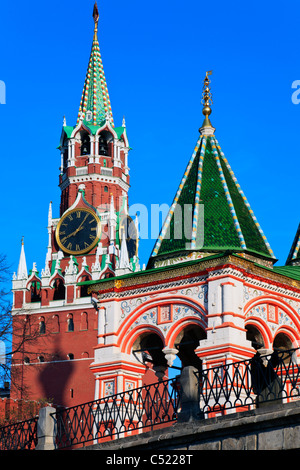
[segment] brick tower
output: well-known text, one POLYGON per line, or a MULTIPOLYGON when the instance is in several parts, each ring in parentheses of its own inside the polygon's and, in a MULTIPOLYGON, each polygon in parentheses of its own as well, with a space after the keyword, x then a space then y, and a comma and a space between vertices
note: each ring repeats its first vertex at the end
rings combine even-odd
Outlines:
POLYGON ((64 119, 59 148, 61 155, 59 182, 61 197, 59 217, 53 218, 51 202, 48 214, 48 243, 45 266, 40 272, 34 263, 31 270, 27 272, 24 243, 22 243, 18 272, 14 275, 13 284, 14 347, 18 348, 19 335, 22 321, 30 328, 29 341, 14 355, 13 364, 12 397, 25 398, 29 388, 31 398, 48 398, 59 404, 68 405, 93 399, 94 393, 94 379, 88 367, 93 358, 93 348, 97 342, 98 313, 81 282, 113 277, 118 274, 139 270, 137 224, 128 216, 128 200, 129 178, 128 157, 129 147, 125 122, 119 127, 115 127, 98 41, 98 27, 99 15, 96 3, 93 10, 94 36, 76 126, 69 126, 64 119))

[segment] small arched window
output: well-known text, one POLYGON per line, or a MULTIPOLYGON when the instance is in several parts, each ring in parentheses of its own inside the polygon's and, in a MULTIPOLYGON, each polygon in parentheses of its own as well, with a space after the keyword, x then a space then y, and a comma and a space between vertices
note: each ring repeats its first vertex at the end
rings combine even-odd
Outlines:
POLYGON ((106 186, 104 186, 104 192, 108 192, 108 187, 106 186))
POLYGON ((74 330, 74 325, 73 316, 71 315, 70 314, 67 320, 67 331, 69 332, 73 332, 74 330))
POLYGON ((45 334, 46 332, 45 318, 44 320, 43 316, 40 320, 39 327, 39 333, 41 334, 45 334))
POLYGON ((81 330, 87 330, 88 328, 88 316, 87 312, 82 312, 81 315, 80 331, 81 330))
POLYGON ((70 353, 66 356, 68 356, 69 360, 73 360, 74 358, 74 354, 72 353, 70 353))
POLYGON ((59 316, 57 315, 53 315, 52 320, 52 332, 54 333, 58 333, 60 330, 59 316))

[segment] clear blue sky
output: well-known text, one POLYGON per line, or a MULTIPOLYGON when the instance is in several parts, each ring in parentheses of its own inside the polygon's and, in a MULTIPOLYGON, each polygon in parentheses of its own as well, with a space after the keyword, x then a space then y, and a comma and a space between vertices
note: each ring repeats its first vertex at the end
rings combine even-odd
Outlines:
MULTIPOLYGON (((211 120, 222 148, 280 264, 285 262, 300 219, 298 204, 300 141, 300 106, 292 103, 292 83, 300 78, 300 32, 298 22, 298 2, 261 1, 237 2, 186 0, 140 2, 136 0, 114 2, 99 0, 99 42, 116 126, 120 125, 124 114, 131 148, 129 165, 131 174, 130 204, 171 204, 174 195, 198 137, 198 130, 202 123, 201 94, 205 72, 212 69, 213 112, 211 120)), ((47 218, 49 202, 53 200, 53 217, 59 216, 60 191, 58 187, 60 156, 58 147, 64 114, 69 125, 75 124, 92 42, 93 30, 92 12, 94 0, 70 0, 45 2, 16 0, 12 2, 2 2, 0 35, 1 43, 0 78, 6 84, 6 104, 0 104, 1 168, 1 212, 0 251, 6 254, 13 271, 17 269, 21 237, 24 236, 28 270, 36 261, 39 271, 44 267, 47 243, 47 218)), ((141 241, 140 262, 146 263, 156 240, 141 241)))

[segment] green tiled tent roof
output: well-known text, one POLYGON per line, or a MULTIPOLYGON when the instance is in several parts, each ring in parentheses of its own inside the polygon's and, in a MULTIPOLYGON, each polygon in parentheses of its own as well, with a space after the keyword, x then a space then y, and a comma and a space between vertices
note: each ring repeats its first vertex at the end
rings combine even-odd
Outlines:
POLYGON ((92 118, 88 121, 90 125, 98 125, 105 121, 107 114, 109 117, 113 125, 113 119, 110 100, 108 92, 106 80, 102 63, 97 33, 98 29, 98 23, 99 15, 97 5, 95 4, 93 15, 95 23, 94 37, 86 76, 80 104, 78 116, 78 123, 80 118, 80 114, 83 113, 83 119, 86 120, 87 112, 90 111, 92 118))
POLYGON ((209 253, 229 251, 234 252, 247 252, 259 257, 275 260, 274 255, 255 217, 253 212, 236 179, 214 135, 201 135, 198 141, 187 167, 159 237, 154 247, 150 260, 160 256, 173 255, 192 250, 209 253))
POLYGON ((293 243, 287 259, 286 264, 287 265, 293 264, 295 262, 300 261, 300 224, 299 224, 293 243))

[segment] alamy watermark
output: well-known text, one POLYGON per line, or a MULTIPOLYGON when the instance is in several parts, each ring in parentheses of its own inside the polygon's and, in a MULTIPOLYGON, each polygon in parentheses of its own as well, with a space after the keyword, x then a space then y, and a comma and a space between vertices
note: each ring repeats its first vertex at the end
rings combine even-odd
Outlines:
MULTIPOLYGON (((175 205, 175 208, 171 208, 168 204, 151 204, 149 207, 143 204, 137 203, 129 206, 128 213, 130 220, 126 225, 120 224, 125 231, 125 239, 134 238, 137 230, 139 239, 144 240, 157 240, 159 232, 164 240, 184 240, 187 250, 191 247, 192 241, 198 249, 204 246, 204 204, 200 203, 195 205, 191 204, 175 205), (163 228, 163 233, 160 232, 163 228)), ((109 227, 104 225, 101 232, 105 236, 109 236, 109 227)))
POLYGON ((295 80, 294 82, 293 80, 292 87, 293 89, 297 89, 292 93, 292 95, 291 99, 293 104, 299 104, 300 102, 300 80, 295 80))
POLYGON ((6 104, 6 86, 4 81, 0 80, 0 104, 6 104))

